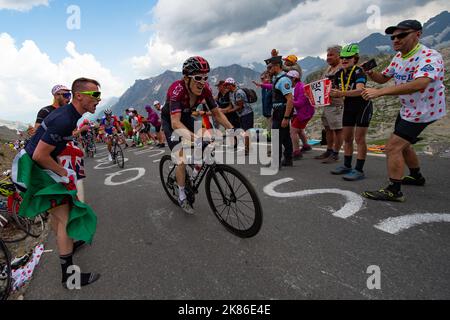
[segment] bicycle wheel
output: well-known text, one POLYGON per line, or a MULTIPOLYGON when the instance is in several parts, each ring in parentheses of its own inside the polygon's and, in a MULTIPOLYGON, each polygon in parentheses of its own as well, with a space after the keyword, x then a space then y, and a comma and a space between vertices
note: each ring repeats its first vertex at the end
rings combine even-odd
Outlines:
POLYGON ((116 162, 119 167, 119 168, 123 169, 124 167, 124 162, 125 164, 123 152, 121 147, 117 144, 114 147, 114 158, 116 162))
POLYGON ((8 222, 1 230, 1 237, 5 243, 14 243, 19 242, 23 240, 28 236, 29 228, 30 228, 29 223, 27 219, 17 216, 6 211, 1 211, 0 214, 8 222))
POLYGON ((249 238, 255 236, 261 228, 263 220, 262 209, 259 199, 253 187, 246 177, 237 170, 232 167, 225 165, 217 165, 210 170, 206 178, 205 188, 207 197, 209 204, 215 215, 223 226, 232 233, 242 238, 249 238))
POLYGON ((12 274, 11 267, 10 254, 4 242, 0 238, 0 300, 7 300, 10 292, 11 286, 11 272, 12 274))
POLYGON ((178 200, 178 189, 176 179, 176 164, 174 164, 170 155, 164 155, 161 160, 159 166, 160 178, 164 189, 171 201, 178 206, 179 205, 178 200))

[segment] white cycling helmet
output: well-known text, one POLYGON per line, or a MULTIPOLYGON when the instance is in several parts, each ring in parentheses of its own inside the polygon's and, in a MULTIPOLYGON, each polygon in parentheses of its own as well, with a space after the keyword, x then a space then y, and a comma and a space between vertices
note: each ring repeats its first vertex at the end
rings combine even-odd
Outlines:
POLYGON ((155 106, 161 103, 158 101, 154 101, 153 106, 155 106))

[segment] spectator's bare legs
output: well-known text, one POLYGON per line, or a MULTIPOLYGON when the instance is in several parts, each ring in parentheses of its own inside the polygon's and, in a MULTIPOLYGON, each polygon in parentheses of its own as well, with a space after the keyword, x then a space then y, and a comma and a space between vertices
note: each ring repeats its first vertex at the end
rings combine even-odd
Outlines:
POLYGON ((403 178, 405 162, 406 158, 408 158, 408 164, 416 164, 415 168, 419 167, 418 164, 418 159, 413 150, 411 150, 411 146, 409 142, 401 138, 396 135, 392 135, 386 146, 386 150, 388 169, 389 178, 399 181, 403 178), (405 153, 407 154, 405 158, 405 153))
POLYGON ((333 130, 334 136, 334 142, 332 146, 333 151, 339 153, 342 147, 344 141, 343 140, 343 130, 341 129, 337 130, 333 130))
MULTIPOLYGON (((52 227, 56 235, 57 248, 59 253, 62 271, 62 284, 66 287, 70 276, 73 275, 73 270, 68 269, 73 265, 74 242, 67 233, 67 225, 69 218, 70 208, 70 204, 66 204, 50 210, 52 223, 52 227)), ((79 276, 79 285, 84 286, 88 285, 98 280, 100 276, 99 274, 89 273, 81 273, 79 276)))
POLYGON ((50 210, 48 211, 52 216, 52 226, 56 235, 56 240, 59 253, 62 256, 72 254, 73 250, 73 239, 69 238, 66 229, 67 224, 69 217, 70 205, 66 204, 50 210))
POLYGON ((332 131, 329 127, 325 127, 326 132, 327 146, 327 150, 333 150, 335 134, 333 130, 332 131))
POLYGON ((300 139, 302 142, 303 146, 307 146, 308 144, 308 139, 304 129, 299 129, 299 135, 300 139))
POLYGON ((403 156, 407 166, 411 169, 419 168, 420 167, 420 163, 416 153, 412 145, 409 145, 409 147, 406 147, 403 151, 403 156))
POLYGON ((343 132, 344 148, 344 152, 345 156, 351 156, 353 155, 354 147, 354 130, 356 130, 352 127, 344 127, 343 132))
POLYGON ((299 138, 300 134, 300 129, 295 128, 291 126, 290 131, 292 143, 293 143, 293 147, 294 153, 299 152, 300 152, 299 138))
POLYGON ((368 130, 368 128, 363 128, 357 127, 356 130, 355 139, 357 146, 357 153, 358 151, 357 159, 364 160, 366 159, 368 149, 366 141, 366 137, 368 130))

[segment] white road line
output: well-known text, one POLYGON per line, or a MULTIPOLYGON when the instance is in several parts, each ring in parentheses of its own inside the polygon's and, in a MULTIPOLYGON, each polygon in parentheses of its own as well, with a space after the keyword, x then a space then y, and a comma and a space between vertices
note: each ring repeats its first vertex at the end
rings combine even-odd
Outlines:
POLYGON ((139 151, 134 152, 135 155, 140 155, 154 151, 154 150, 153 146, 152 148, 150 148, 139 151))
POLYGON ((126 184, 137 180, 144 176, 146 171, 144 168, 132 168, 120 171, 110 174, 106 174, 107 178, 105 180, 105 185, 110 186, 116 186, 126 184), (130 171, 137 171, 137 175, 135 177, 119 182, 113 182, 112 179, 113 177, 120 176, 125 172, 129 172, 130 171))
POLYGON ((284 179, 278 180, 271 183, 264 188, 264 192, 268 195, 273 197, 284 198, 288 198, 303 197, 310 196, 318 194, 338 194, 343 196, 347 199, 347 203, 339 210, 334 213, 333 212, 333 216, 344 219, 346 219, 352 216, 361 210, 364 202, 363 198, 354 192, 337 189, 322 189, 306 190, 294 192, 282 193, 275 191, 275 188, 281 185, 295 180, 291 178, 286 178, 284 179))
MULTIPOLYGON (((111 164, 111 162, 109 161, 105 162, 102 162, 98 164, 98 165, 94 167, 94 169, 99 170, 103 170, 113 168, 117 166, 117 164, 111 164), (110 165, 104 167, 103 165, 110 165)), ((124 158, 124 161, 125 163, 129 161, 129 159, 128 158, 124 158)))
POLYGON ((394 235, 395 235, 405 230, 415 227, 419 225, 426 224, 442 222, 450 222, 450 214, 426 213, 428 214, 420 214, 408 215, 397 217, 385 219, 374 227, 380 230, 394 235))
POLYGON ((150 158, 154 157, 159 156, 165 153, 165 150, 151 150, 155 152, 156 153, 148 156, 150 158))

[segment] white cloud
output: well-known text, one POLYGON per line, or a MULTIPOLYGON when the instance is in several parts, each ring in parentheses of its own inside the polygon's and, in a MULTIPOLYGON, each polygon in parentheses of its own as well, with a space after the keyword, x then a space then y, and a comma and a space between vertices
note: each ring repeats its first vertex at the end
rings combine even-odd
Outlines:
POLYGON ((22 11, 26 11, 30 10, 35 6, 42 6, 40 5, 48 6, 49 0, 0 0, 0 10, 4 9, 11 10, 22 11))
POLYGON ((83 77, 94 78, 101 83, 104 97, 120 96, 126 88, 122 82, 112 75, 111 71, 103 67, 93 55, 78 53, 73 42, 68 42, 66 49, 68 56, 58 63, 53 63, 48 55, 40 50, 33 41, 27 40, 18 49, 13 38, 9 34, 4 33, 0 35, 0 119, 20 120, 26 122, 33 122, 39 109, 52 103, 51 88, 57 84, 63 84, 69 87, 76 78, 83 77))
POLYGON ((153 76, 167 69, 180 69, 183 59, 188 53, 205 56, 213 67, 236 63, 245 64, 256 61, 262 61, 269 56, 271 49, 278 48, 283 55, 295 54, 301 57, 310 56, 322 56, 329 45, 357 42, 374 32, 383 32, 386 27, 406 19, 418 19, 424 23, 429 19, 444 10, 448 10, 448 0, 428 0, 400 1, 364 0, 357 2, 353 0, 344 0, 332 4, 327 0, 305 1, 282 1, 286 5, 280 10, 272 8, 280 1, 253 0, 225 2, 217 0, 205 1, 179 1, 159 0, 152 11, 154 22, 152 26, 156 36, 148 43, 146 55, 132 58, 133 69, 140 76, 153 76), (368 28, 367 21, 371 15, 365 11, 372 5, 379 6, 381 14, 380 28, 376 30, 368 28))
POLYGON ((147 52, 144 56, 134 57, 129 60, 138 77, 146 77, 149 75, 153 75, 158 74, 166 70, 180 70, 182 64, 191 54, 187 51, 177 51, 169 44, 162 42, 158 34, 152 37, 147 45, 147 52))

